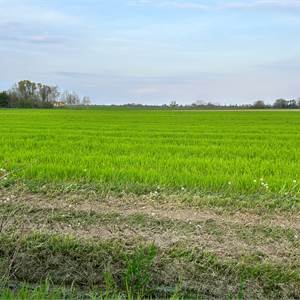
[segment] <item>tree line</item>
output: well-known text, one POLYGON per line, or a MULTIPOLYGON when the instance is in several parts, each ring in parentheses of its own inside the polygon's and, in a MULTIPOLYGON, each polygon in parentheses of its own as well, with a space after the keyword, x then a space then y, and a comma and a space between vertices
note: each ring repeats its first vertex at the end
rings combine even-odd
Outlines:
POLYGON ((295 109, 300 108, 300 99, 294 99, 288 100, 281 98, 276 100, 275 101, 273 104, 265 104, 265 102, 261 100, 255 101, 253 105, 253 108, 263 109, 266 108, 286 109, 295 109))
POLYGON ((300 98, 288 100, 286 99, 281 98, 276 100, 271 104, 267 104, 262 100, 258 100, 256 101, 252 104, 233 104, 227 105, 217 104, 212 102, 208 102, 199 100, 191 104, 182 105, 178 105, 176 101, 171 101, 169 105, 164 105, 162 106, 173 108, 183 108, 214 109, 236 109, 234 108, 243 109, 273 109, 271 108, 278 109, 300 109, 300 98))
MULTIPOLYGON (((72 106, 85 105, 90 105, 91 101, 89 97, 80 98, 75 92, 64 91, 60 91, 57 86, 52 86, 27 80, 20 81, 7 91, 0 91, 0 108, 45 108, 62 107, 66 105, 72 106)), ((179 105, 176 101, 172 101, 168 104, 160 105, 146 105, 133 103, 129 103, 124 105, 115 105, 118 106, 140 108, 145 107, 155 108, 202 109, 268 109, 272 108, 279 109, 300 109, 300 99, 293 99, 289 100, 280 98, 276 100, 273 104, 267 104, 262 100, 256 101, 252 104, 223 105, 199 100, 191 104, 179 105)), ((113 107, 114 105, 109 105, 113 107)))
POLYGON ((228 109, 284 109, 300 109, 300 98, 296 100, 295 99, 289 100, 280 98, 276 100, 271 104, 266 104, 264 101, 260 100, 255 101, 253 104, 222 104, 214 103, 210 101, 205 101, 199 100, 191 104, 179 104, 175 101, 171 101, 169 104, 155 105, 151 105, 136 103, 134 102, 121 105, 109 105, 115 107, 142 108, 159 109, 159 108, 172 109, 204 109, 208 110, 221 109, 225 110, 228 109))
POLYGON ((85 97, 81 98, 74 92, 65 91, 61 92, 57 86, 51 86, 44 84, 40 83, 36 83, 32 81, 28 80, 22 80, 15 84, 12 88, 7 91, 0 91, 0 107, 5 108, 47 108, 62 107, 65 105, 90 105, 91 101, 89 97, 85 97))

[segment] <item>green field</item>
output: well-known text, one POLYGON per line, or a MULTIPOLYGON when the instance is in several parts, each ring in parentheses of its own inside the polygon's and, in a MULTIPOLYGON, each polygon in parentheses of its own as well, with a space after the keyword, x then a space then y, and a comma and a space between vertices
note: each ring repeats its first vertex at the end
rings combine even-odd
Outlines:
POLYGON ((300 170, 300 112, 224 112, 108 110, 66 110, 46 111, 28 110, 0 111, 0 125, 1 129, 0 144, 0 166, 8 170, 18 170, 15 176, 38 185, 49 183, 71 183, 90 184, 105 189, 136 191, 154 190, 158 187, 174 190, 186 189, 194 191, 217 192, 235 192, 245 194, 268 191, 281 193, 299 190, 300 170))
POLYGON ((0 110, 0 299, 170 299, 300 299, 300 111, 193 111, 102 108, 100 109, 0 110))

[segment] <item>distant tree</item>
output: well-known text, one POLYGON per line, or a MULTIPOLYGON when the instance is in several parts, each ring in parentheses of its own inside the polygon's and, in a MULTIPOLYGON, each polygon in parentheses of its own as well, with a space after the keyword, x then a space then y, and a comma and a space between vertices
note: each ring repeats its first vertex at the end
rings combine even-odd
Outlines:
POLYGON ((37 95, 40 101, 45 102, 55 102, 57 101, 60 94, 60 93, 57 86, 50 86, 40 83, 38 83, 37 86, 37 95))
POLYGON ((288 102, 288 107, 292 109, 298 108, 297 107, 297 101, 294 99, 290 100, 288 102))
POLYGON ((274 102, 273 107, 276 108, 288 108, 289 105, 289 101, 288 101, 284 99, 280 98, 281 99, 278 99, 274 102))
POLYGON ((205 106, 208 104, 204 101, 202 100, 198 100, 194 102, 194 104, 193 102, 191 106, 194 107, 198 107, 205 106))
POLYGON ((259 100, 258 100, 254 102, 253 107, 253 108, 260 109, 267 107, 266 106, 264 102, 265 101, 259 100))
POLYGON ((41 108, 49 108, 53 107, 53 103, 57 98, 59 94, 57 87, 53 87, 45 85, 40 83, 36 83, 29 80, 22 80, 16 84, 10 89, 8 93, 10 98, 10 107, 41 108))
POLYGON ((3 107, 1 108, 6 107, 4 108, 9 107, 9 102, 10 98, 7 92, 3 91, 4 92, 0 92, 0 107, 3 107))
POLYGON ((92 104, 90 103, 92 103, 90 98, 86 96, 84 96, 82 100, 82 104, 87 106, 90 105, 92 104))
POLYGON ((37 84, 29 80, 21 80, 23 81, 19 81, 10 91, 10 92, 15 98, 25 100, 35 100, 36 98, 36 96, 37 84))
MULTIPOLYGON (((57 86, 51 86, 44 84, 40 83, 36 83, 29 80, 22 80, 13 86, 9 91, 5 92, 0 92, 0 107, 21 108, 46 108, 61 107, 65 104, 72 105, 77 105, 81 104, 81 100, 78 95, 74 92, 70 92, 66 91, 60 96, 59 90, 57 86)), ((84 97, 82 100, 82 104, 86 105, 90 105, 91 101, 89 97, 84 97)))
POLYGON ((169 105, 169 106, 175 108, 173 107, 178 107, 178 105, 176 101, 171 101, 169 105))
POLYGON ((219 106, 211 102, 208 102, 207 105, 207 107, 212 107, 219 106))
POLYGON ((63 91, 62 98, 62 102, 63 102, 68 105, 79 105, 80 103, 80 97, 74 92, 65 91, 64 93, 63 91))

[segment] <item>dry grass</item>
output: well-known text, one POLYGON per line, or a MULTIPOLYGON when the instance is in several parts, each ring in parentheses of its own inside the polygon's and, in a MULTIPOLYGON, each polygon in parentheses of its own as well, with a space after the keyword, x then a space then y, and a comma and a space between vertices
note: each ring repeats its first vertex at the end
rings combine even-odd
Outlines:
MULTIPOLYGON (((53 253, 54 244, 61 240, 70 238, 77 246, 67 245, 64 251, 83 260, 82 253, 73 254, 79 249, 86 249, 87 245, 92 249, 102 247, 114 253, 114 246, 119 249, 112 268, 118 287, 123 289, 119 278, 124 260, 121 256, 125 253, 130 253, 141 246, 154 245, 158 252, 151 268, 151 284, 147 287, 149 295, 157 295, 158 291, 153 291, 154 286, 158 287, 183 285, 185 291, 194 294, 218 297, 239 291, 241 282, 246 286, 242 288, 246 298, 250 298, 300 295, 300 287, 296 283, 299 276, 300 266, 299 215, 290 213, 272 213, 263 215, 253 211, 231 211, 216 209, 206 209, 182 203, 178 206, 164 201, 156 201, 152 198, 123 196, 119 198, 93 196, 85 197, 80 194, 62 194, 50 197, 43 194, 2 190, 0 197, 0 218, 2 222, 2 241, 6 241, 7 248, 19 246, 16 254, 10 254, 12 277, 18 280, 28 280, 34 283, 38 274, 42 274, 43 265, 46 270, 44 274, 62 276, 61 283, 66 283, 65 275, 78 280, 86 286, 102 283, 93 275, 87 281, 79 275, 69 274, 65 268, 70 268, 62 260, 64 256, 60 251, 53 253), (39 240, 45 253, 51 253, 50 263, 41 253, 39 268, 33 261, 38 254, 34 251, 34 247, 39 247, 39 240), (24 268, 30 267, 31 272, 25 272, 24 268), (15 240, 14 236, 23 237, 15 240)), ((100 258, 82 262, 80 266, 85 274, 89 270, 94 274, 105 269, 111 258, 104 256, 100 267, 93 264, 100 258)))

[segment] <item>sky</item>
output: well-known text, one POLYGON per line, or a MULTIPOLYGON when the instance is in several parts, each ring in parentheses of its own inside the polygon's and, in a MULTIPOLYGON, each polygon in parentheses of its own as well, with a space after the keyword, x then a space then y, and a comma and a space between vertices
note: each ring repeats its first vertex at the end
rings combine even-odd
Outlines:
POLYGON ((94 104, 120 104, 132 102, 147 104, 161 104, 173 101, 183 104, 191 103, 200 100, 223 104, 248 103, 261 99, 270 102, 278 98, 300 98, 300 0, 118 0, 0 0, 0 89, 8 89, 17 81, 26 79, 58 86, 62 89, 74 90, 81 96, 90 96, 94 104))

